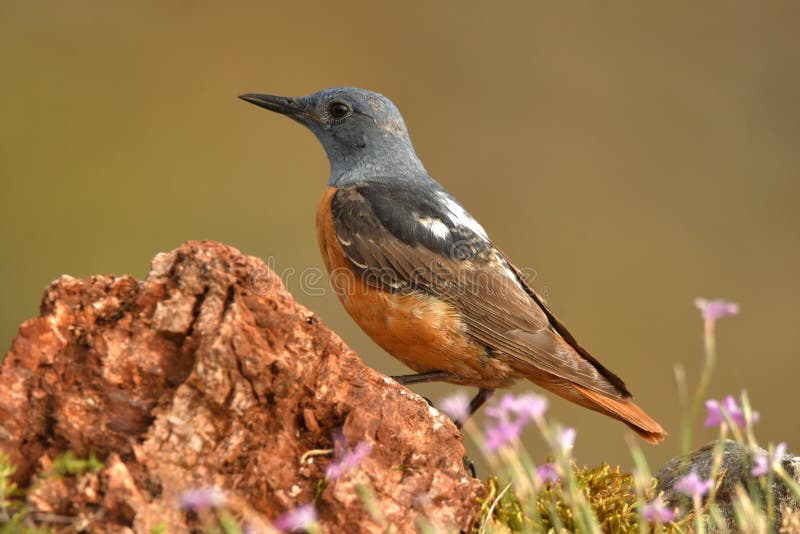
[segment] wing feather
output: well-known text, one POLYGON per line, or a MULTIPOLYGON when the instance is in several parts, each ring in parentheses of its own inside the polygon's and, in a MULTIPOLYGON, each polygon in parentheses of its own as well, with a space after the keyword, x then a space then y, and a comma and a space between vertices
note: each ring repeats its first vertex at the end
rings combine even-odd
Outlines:
MULTIPOLYGON (((498 352, 510 356, 519 368, 532 367, 614 398, 625 399, 630 396, 622 381, 593 358, 548 310, 539 297, 525 282, 516 270, 482 233, 476 232, 477 224, 460 224, 444 210, 455 201, 442 189, 433 188, 428 197, 421 194, 420 189, 407 186, 370 183, 340 187, 331 201, 336 234, 345 255, 364 279, 374 286, 393 292, 425 292, 452 303, 461 313, 470 336, 498 352), (420 222, 425 220, 435 220, 447 225, 448 233, 444 239, 441 230, 436 236, 420 222), (436 195, 447 195, 447 204, 437 203, 436 195)), ((461 207, 459 217, 469 216, 461 207)))

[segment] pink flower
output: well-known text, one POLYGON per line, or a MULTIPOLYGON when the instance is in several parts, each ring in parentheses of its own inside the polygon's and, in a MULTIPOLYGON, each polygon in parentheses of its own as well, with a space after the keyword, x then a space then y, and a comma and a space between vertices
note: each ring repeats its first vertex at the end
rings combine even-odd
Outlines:
POLYGON ((313 505, 309 503, 298 507, 280 516, 273 522, 272 526, 281 532, 291 532, 306 529, 318 521, 317 513, 313 505))
POLYGON ((496 450, 509 444, 518 439, 525 425, 521 420, 513 421, 503 420, 494 425, 486 427, 484 444, 487 449, 491 451, 496 450))
POLYGON ((740 310, 739 305, 733 302, 720 299, 709 300, 702 298, 697 298, 695 301, 695 306, 701 311, 704 321, 714 322, 719 319, 724 317, 738 314, 740 310))
POLYGON ((519 438, 524 427, 535 419, 541 418, 547 409, 547 401, 544 397, 531 393, 518 396, 507 392, 496 405, 488 406, 485 410, 486 415, 497 420, 496 424, 491 424, 486 428, 484 444, 488 450, 495 450, 508 444, 519 438))
POLYGON ((346 442, 342 434, 338 434, 334 437, 335 453, 337 459, 329 463, 325 470, 326 478, 332 481, 337 479, 348 471, 358 466, 370 453, 372 449, 372 445, 366 441, 360 441, 356 446, 349 450, 346 449, 346 442))
POLYGON ((526 422, 540 417, 545 413, 548 405, 545 397, 537 395, 533 393, 527 393, 523 395, 517 396, 512 393, 505 393, 498 404, 494 406, 488 406, 485 410, 486 415, 499 419, 508 418, 512 416, 516 416, 526 420, 526 422))
POLYGON ((536 471, 538 476, 541 481, 545 483, 554 483, 559 481, 560 477, 558 473, 556 465, 550 462, 537 466, 536 471))
POLYGON ((196 511, 205 510, 211 508, 218 508, 224 506, 226 502, 226 496, 221 490, 215 487, 210 487, 187 490, 180 496, 181 508, 186 511, 196 511))
POLYGON ((675 517, 674 509, 669 508, 661 499, 655 499, 643 505, 642 514, 645 520, 651 523, 664 523, 672 521, 675 517))
MULTIPOLYGON (((745 427, 747 422, 743 409, 739 406, 734 397, 729 395, 724 400, 722 403, 712 399, 707 400, 705 404, 707 411, 707 417, 704 423, 705 427, 720 426, 725 420, 726 413, 734 423, 740 427, 745 427)), ((751 424, 757 423, 760 417, 758 412, 752 412, 750 419, 751 424)))
POLYGON ((521 418, 528 420, 537 419, 543 416, 546 411, 549 403, 545 397, 531 393, 527 393, 517 397, 515 401, 510 407, 511 411, 515 413, 521 418))
POLYGON ((561 451, 565 453, 569 451, 573 446, 575 441, 576 435, 576 429, 569 427, 564 427, 559 429, 557 440, 561 451))
POLYGON ((459 390, 453 394, 440 400, 439 405, 440 409, 456 421, 463 422, 469 418, 470 414, 470 399, 466 392, 459 390))
POLYGON ((761 452, 754 457, 754 465, 751 470, 751 475, 757 477, 765 475, 769 472, 770 468, 774 468, 783 458, 785 456, 787 447, 785 442, 780 442, 775 448, 771 456, 767 453, 761 452))
POLYGON ((696 471, 692 469, 689 474, 679 479, 673 484, 673 488, 677 491, 693 498, 698 498, 704 496, 710 490, 712 483, 712 479, 704 480, 699 477, 696 471))

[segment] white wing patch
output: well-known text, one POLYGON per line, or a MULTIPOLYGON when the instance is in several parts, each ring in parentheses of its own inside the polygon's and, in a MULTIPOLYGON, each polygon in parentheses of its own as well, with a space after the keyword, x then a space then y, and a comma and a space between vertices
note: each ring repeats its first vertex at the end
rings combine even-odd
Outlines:
POLYGON ((511 268, 507 262, 499 256, 495 255, 495 260, 501 265, 505 272, 508 277, 520 288, 525 289, 522 283, 517 275, 511 268))
POLYGON ((424 227, 430 231, 433 235, 439 239, 446 239, 450 232, 449 228, 439 219, 427 217, 418 218, 418 222, 424 227))
POLYGON ((475 233, 488 241, 488 235, 481 225, 461 206, 448 195, 440 191, 438 195, 443 202, 451 221, 454 225, 463 227, 473 231, 475 233))
MULTIPOLYGON (((441 192, 437 194, 444 204, 448 216, 454 225, 464 227, 472 231, 487 241, 489 241, 488 235, 484 229, 464 208, 451 198, 448 194, 441 192)), ((524 289, 523 285, 513 270, 501 256, 496 253, 492 256, 495 264, 502 268, 506 276, 514 282, 518 286, 524 289)))

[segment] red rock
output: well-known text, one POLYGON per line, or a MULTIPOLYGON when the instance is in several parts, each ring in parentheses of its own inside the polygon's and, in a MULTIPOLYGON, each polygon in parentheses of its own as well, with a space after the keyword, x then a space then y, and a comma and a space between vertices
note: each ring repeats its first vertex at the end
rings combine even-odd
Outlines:
POLYGON ((363 532, 385 527, 397 532, 412 531, 418 518, 464 530, 472 525, 483 489, 462 467, 462 437, 448 418, 429 408, 426 401, 366 366, 341 340, 287 293, 278 277, 259 260, 215 242, 188 242, 174 251, 156 256, 146 280, 139 282, 128 276, 97 276, 84 280, 63 276, 45 290, 39 318, 24 322, 0 370, 0 447, 18 467, 15 480, 24 485, 59 453, 70 449, 83 458, 93 451, 106 465, 100 472, 50 480, 27 497, 34 509, 73 516, 89 532, 145 530, 164 524, 171 533, 198 527, 198 516, 179 510, 179 496, 187 489, 216 486, 225 490, 231 511, 256 528, 295 506, 313 501, 331 454, 311 456, 301 465, 300 458, 307 451, 332 448, 332 436, 340 428, 350 447, 365 439, 374 447, 362 464, 326 486, 315 502, 324 530, 331 532, 363 532), (370 516, 356 488, 360 485, 370 490, 387 524, 380 525, 370 516))

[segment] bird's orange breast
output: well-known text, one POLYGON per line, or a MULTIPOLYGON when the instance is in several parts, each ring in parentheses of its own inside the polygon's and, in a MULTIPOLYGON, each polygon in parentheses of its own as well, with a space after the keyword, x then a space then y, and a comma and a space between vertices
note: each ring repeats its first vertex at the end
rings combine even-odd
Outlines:
POLYGON ((503 387, 513 382, 511 370, 506 364, 491 356, 485 348, 469 336, 458 311, 449 303, 423 292, 405 293, 393 293, 367 284, 346 257, 337 236, 331 210, 331 200, 337 189, 330 186, 322 196, 317 209, 317 235, 323 259, 330 276, 331 285, 352 318, 371 339, 416 372, 445 371, 454 375, 450 382, 489 388, 503 387))

